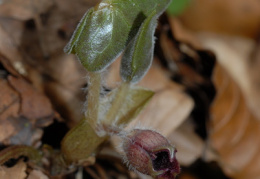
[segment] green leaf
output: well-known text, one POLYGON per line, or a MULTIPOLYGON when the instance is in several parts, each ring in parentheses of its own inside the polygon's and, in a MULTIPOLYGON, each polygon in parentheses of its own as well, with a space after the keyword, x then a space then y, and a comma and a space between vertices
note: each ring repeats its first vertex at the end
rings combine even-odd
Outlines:
POLYGON ((101 71, 114 61, 124 49, 129 42, 136 34, 143 21, 155 10, 157 16, 161 14, 169 4, 170 0, 142 0, 144 1, 136 0, 104 0, 93 8, 88 11, 83 17, 76 29, 72 38, 65 48, 64 51, 68 53, 75 53, 84 67, 89 71, 101 71))
POLYGON ((72 36, 68 44, 65 46, 64 51, 64 52, 69 53, 74 53, 72 54, 76 53, 74 48, 78 41, 79 37, 81 34, 83 30, 86 26, 86 20, 90 17, 93 12, 93 9, 90 9, 90 10, 86 12, 81 20, 77 26, 77 27, 72 36))
POLYGON ((150 15, 142 24, 137 34, 133 40, 129 43, 122 58, 121 65, 120 74, 123 80, 123 81, 132 82, 138 82, 146 73, 150 67, 152 62, 153 57, 154 45, 154 35, 155 29, 157 25, 156 21, 157 17, 155 16, 156 12, 155 10, 154 12, 150 14, 150 15))
POLYGON ((138 114, 143 110, 150 100, 154 94, 154 92, 153 91, 141 88, 133 88, 129 90, 126 101, 121 110, 119 113, 117 122, 115 122, 119 125, 125 126, 127 124, 137 117, 138 114))
POLYGON ((78 163, 78 162, 86 160, 98 147, 101 143, 102 143, 108 138, 106 137, 101 137, 97 135, 95 131, 85 119, 84 119, 67 133, 65 137, 63 139, 61 145, 61 149, 63 156, 65 160, 68 164, 78 163))
POLYGON ((111 121, 106 122, 106 115, 108 111, 105 109, 110 109, 110 108, 114 101, 115 100, 122 101, 118 103, 118 107, 117 109, 115 119, 113 119, 113 123, 117 126, 123 127, 134 119, 135 119, 137 115, 141 112, 152 97, 154 93, 154 92, 143 88, 133 87, 129 87, 127 90, 127 94, 125 95, 119 90, 123 88, 118 87, 120 88, 115 89, 112 91, 104 98, 100 101, 100 111, 99 116, 102 117, 103 123, 106 123, 111 125, 111 121))

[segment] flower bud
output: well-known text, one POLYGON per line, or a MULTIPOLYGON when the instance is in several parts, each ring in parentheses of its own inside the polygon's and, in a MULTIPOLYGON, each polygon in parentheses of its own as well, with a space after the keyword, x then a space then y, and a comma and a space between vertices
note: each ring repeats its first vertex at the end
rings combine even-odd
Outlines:
POLYGON ((158 133, 152 130, 147 130, 135 129, 128 134, 126 139, 123 144, 123 149, 126 155, 127 160, 130 165, 135 169, 140 172, 144 174, 150 175, 159 179, 175 179, 175 177, 180 171, 180 167, 175 155, 177 151, 168 141, 165 137, 158 133))

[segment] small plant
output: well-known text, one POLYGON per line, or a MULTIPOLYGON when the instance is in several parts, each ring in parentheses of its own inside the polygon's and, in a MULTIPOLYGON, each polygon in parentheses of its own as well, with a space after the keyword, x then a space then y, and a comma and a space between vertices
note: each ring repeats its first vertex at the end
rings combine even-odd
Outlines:
MULTIPOLYGON (((101 144, 112 135, 122 136, 123 142, 123 149, 125 153, 126 159, 133 168, 142 173, 150 175, 157 178, 174 178, 180 171, 179 165, 175 156, 176 151, 174 147, 170 145, 167 139, 157 132, 150 130, 135 129, 129 132, 124 132, 124 127, 138 115, 152 97, 154 92, 135 86, 136 83, 142 79, 150 67, 153 59, 154 41, 154 34, 158 17, 165 11, 171 0, 103 0, 99 4, 87 11, 78 25, 70 41, 64 49, 65 53, 72 53, 76 55, 81 63, 88 72, 88 78, 87 109, 84 118, 73 128, 69 131, 63 139, 61 145, 61 151, 56 160, 56 165, 65 168, 69 166, 75 166, 83 164, 89 157, 95 153, 100 144, 101 144), (100 95, 103 86, 101 78, 103 73, 107 68, 123 51, 121 62, 120 73, 122 82, 119 86, 105 95, 100 95), (143 156, 138 160, 139 156, 143 156), (131 157, 135 155, 138 157, 131 157)), ((54 173, 58 173, 60 169, 55 169, 54 173)))
MULTIPOLYGON (((102 143, 110 134, 116 134, 122 131, 125 125, 131 121, 142 109, 152 96, 154 92, 144 89, 138 88, 134 86, 146 73, 150 66, 153 58, 154 42, 154 34, 157 23, 156 22, 159 16, 166 8, 171 0, 146 0, 140 1, 128 0, 124 1, 120 0, 104 0, 85 14, 74 33, 73 37, 65 48, 65 52, 76 54, 79 60, 89 73, 87 107, 86 118, 81 121, 78 125, 67 134, 62 143, 62 151, 66 161, 71 163, 79 161, 87 157, 94 152, 98 145, 102 143), (122 51, 124 51, 121 62, 120 73, 122 80, 122 84, 117 88, 112 90, 109 94, 104 97, 100 97, 101 81, 101 73, 119 56, 122 51)), ((168 149, 170 145, 167 140, 156 132, 151 131, 148 133, 162 139, 163 143, 162 145, 158 139, 158 143, 149 150, 143 149, 134 151, 130 149, 132 145, 126 145, 125 150, 127 156, 130 151, 135 155, 139 156, 140 153, 146 153, 147 157, 142 161, 137 162, 128 157, 129 163, 139 171, 154 176, 163 176, 160 165, 158 167, 161 172, 157 172, 151 165, 149 171, 140 167, 147 164, 141 162, 147 161, 150 155, 150 161, 156 161, 156 154, 150 151, 162 149, 169 157, 169 164, 162 165, 171 165, 170 161, 176 160, 174 148, 168 149)), ((176 169, 172 173, 172 179, 179 171, 179 167, 176 161, 174 164, 176 169)), ((146 140, 152 140, 145 137, 141 142, 140 146, 144 145, 146 140)), ((167 174, 168 178, 171 175, 167 174)))

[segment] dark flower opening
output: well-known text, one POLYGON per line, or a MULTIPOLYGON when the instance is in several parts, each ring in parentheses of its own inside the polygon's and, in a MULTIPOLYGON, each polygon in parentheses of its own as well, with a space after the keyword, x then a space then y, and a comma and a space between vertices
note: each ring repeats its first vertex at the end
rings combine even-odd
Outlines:
POLYGON ((156 158, 153 160, 152 161, 153 165, 153 169, 157 171, 162 170, 164 170, 168 168, 169 170, 172 166, 170 165, 172 165, 170 161, 169 151, 161 151, 155 154, 156 158))
POLYGON ((160 134, 154 131, 150 130, 139 130, 137 129, 132 131, 129 135, 130 140, 126 140, 124 144, 124 149, 130 164, 138 170, 139 172, 150 175, 158 179, 174 179, 177 174, 180 173, 180 167, 177 160, 175 156, 176 150, 168 141, 167 139, 160 134))

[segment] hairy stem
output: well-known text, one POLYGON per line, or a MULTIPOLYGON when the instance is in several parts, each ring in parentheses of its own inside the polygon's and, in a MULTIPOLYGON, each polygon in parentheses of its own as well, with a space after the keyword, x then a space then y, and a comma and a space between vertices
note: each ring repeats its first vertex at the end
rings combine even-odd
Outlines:
POLYGON ((98 115, 99 103, 101 83, 101 74, 97 72, 89 72, 88 91, 87 100, 87 104, 86 119, 94 129, 97 127, 98 115))

